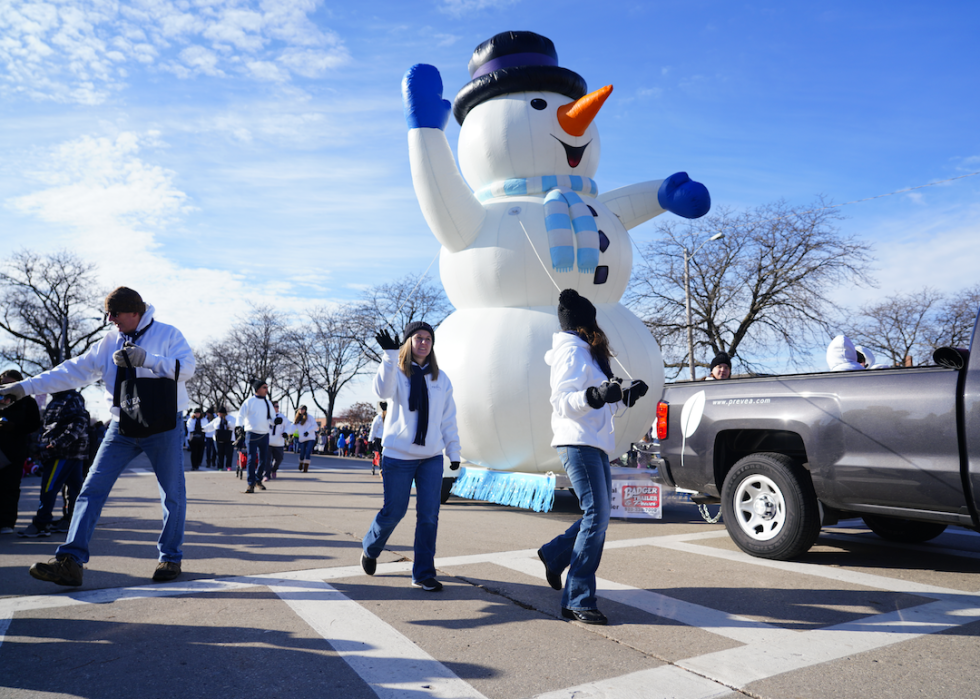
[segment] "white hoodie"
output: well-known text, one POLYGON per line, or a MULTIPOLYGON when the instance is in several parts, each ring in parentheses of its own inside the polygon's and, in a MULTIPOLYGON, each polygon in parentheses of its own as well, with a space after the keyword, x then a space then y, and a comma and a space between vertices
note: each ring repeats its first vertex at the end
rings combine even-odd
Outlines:
MULTIPOLYGON (((113 328, 95 345, 80 356, 71 358, 55 367, 32 378, 24 380, 22 384, 29 395, 44 393, 50 394, 71 389, 78 389, 102 379, 105 387, 104 397, 110 409, 112 420, 119 420, 119 407, 113 407, 113 393, 118 367, 113 363, 112 354, 121 348, 128 339, 113 328)), ((173 379, 177 361, 181 362, 177 386, 177 411, 185 412, 190 402, 184 383, 194 375, 196 364, 190 347, 179 330, 172 326, 159 322, 154 323, 135 343, 147 353, 142 367, 135 369, 138 377, 163 377, 173 379)), ((148 303, 136 331, 144 330, 153 321, 154 307, 148 303)))
POLYGON ((292 425, 286 416, 279 412, 274 412, 273 419, 273 423, 270 428, 270 437, 269 446, 276 447, 285 447, 285 435, 290 433, 292 429, 292 425), (275 424, 275 418, 282 418, 282 424, 275 424))
POLYGON ((849 338, 845 335, 837 335, 830 343, 827 349, 826 356, 828 365, 831 371, 840 371, 863 370, 864 366, 857 362, 857 356, 855 347, 849 338))
POLYGON ((379 400, 388 401, 388 409, 385 421, 382 442, 385 456, 403 460, 413 460, 429 458, 444 453, 452 461, 460 461, 460 447, 456 419, 456 408, 453 396, 453 387, 446 373, 440 370, 438 380, 434 381, 431 374, 424 376, 428 390, 429 418, 424 447, 413 443, 418 422, 418 414, 408 409, 410 389, 410 380, 397 366, 399 350, 385 350, 373 384, 374 391, 379 400))
POLYGON ((553 409, 551 422, 553 432, 552 447, 576 445, 590 446, 603 450, 608 456, 615 448, 613 417, 618 403, 607 404, 597 410, 589 405, 586 399, 586 390, 590 387, 597 387, 607 378, 593 358, 588 344, 576 334, 561 331, 553 336, 553 347, 545 355, 545 361, 551 368, 551 402, 553 409))

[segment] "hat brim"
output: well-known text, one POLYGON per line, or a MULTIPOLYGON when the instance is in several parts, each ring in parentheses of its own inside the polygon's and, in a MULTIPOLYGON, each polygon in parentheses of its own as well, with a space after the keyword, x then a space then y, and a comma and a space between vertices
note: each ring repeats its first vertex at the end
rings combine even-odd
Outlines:
POLYGON ((585 80, 575 72, 558 66, 519 66, 507 68, 502 68, 475 79, 464 86, 456 96, 453 107, 453 114, 460 126, 469 112, 481 103, 502 95, 523 92, 553 92, 564 95, 575 101, 587 94, 587 85, 585 80))

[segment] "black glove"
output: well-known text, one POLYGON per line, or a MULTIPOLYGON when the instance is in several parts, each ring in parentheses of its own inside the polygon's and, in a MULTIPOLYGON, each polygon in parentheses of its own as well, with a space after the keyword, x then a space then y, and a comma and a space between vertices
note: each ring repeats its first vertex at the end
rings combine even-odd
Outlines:
POLYGON ((283 423, 283 418, 281 417, 276 417, 274 421, 275 426, 276 425, 279 425, 283 423))
POLYGON ((589 387, 586 391, 586 399, 589 405, 594 409, 598 409, 609 403, 614 403, 623 399, 623 393, 620 384, 616 382, 606 381, 598 387, 589 387))
POLYGON ((458 461, 451 461, 450 468, 450 470, 455 471, 459 469, 460 467, 460 462, 458 461))
POLYGON ((643 380, 634 380, 629 388, 623 391, 623 402, 628 407, 633 407, 637 401, 647 393, 649 389, 648 385, 643 380))
POLYGON ((397 333, 392 337, 386 328, 378 331, 375 338, 382 350, 398 350, 400 346, 397 333))

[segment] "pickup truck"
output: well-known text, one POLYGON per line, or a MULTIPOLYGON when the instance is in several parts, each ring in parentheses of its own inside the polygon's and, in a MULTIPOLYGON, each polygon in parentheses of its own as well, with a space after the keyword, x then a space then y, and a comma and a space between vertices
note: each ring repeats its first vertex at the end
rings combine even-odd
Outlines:
MULTIPOLYGON (((875 534, 893 541, 921 543, 935 538, 950 524, 980 531, 980 352, 943 347, 933 354, 934 366, 679 382, 666 385, 658 407, 656 427, 660 444, 659 474, 668 485, 696 492, 694 502, 720 504, 726 528, 737 546, 752 556, 779 560, 795 559, 815 544, 822 526, 859 516, 875 534)), ((976 323, 970 349, 978 340, 976 323)))

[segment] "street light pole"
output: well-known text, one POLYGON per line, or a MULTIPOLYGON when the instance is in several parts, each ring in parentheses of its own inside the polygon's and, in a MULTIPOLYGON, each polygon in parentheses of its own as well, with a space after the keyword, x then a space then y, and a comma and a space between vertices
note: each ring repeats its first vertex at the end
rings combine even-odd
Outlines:
POLYGON ((690 261, 707 243, 718 240, 724 237, 724 233, 718 233, 705 241, 696 249, 690 253, 684 247, 684 274, 686 317, 688 352, 688 360, 690 372, 691 381, 696 380, 693 347, 693 327, 691 315, 690 274, 689 269, 690 261))

